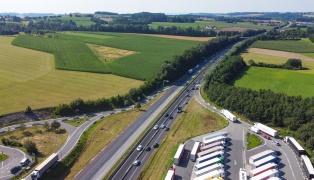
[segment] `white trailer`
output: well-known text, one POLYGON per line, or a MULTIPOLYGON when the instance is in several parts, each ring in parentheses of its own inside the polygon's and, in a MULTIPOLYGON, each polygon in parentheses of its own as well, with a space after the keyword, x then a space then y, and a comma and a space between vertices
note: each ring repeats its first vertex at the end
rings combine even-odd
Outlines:
POLYGON ((247 180, 247 177, 245 169, 241 168, 240 167, 239 174, 239 180, 247 180))
POLYGON ((184 150, 185 144, 180 144, 174 157, 174 163, 175 165, 179 165, 181 157, 182 157, 184 150))
POLYGON ((272 169, 265 171, 265 172, 251 178, 251 180, 262 180, 277 176, 278 174, 278 170, 274 169, 272 169))
POLYGON ((309 157, 305 155, 301 155, 301 164, 303 168, 307 178, 310 179, 314 180, 312 179, 314 179, 314 169, 312 164, 309 158, 307 158, 309 157))
POLYGON ((202 162, 204 163, 196 164, 194 167, 194 171, 197 171, 210 166, 217 163, 221 163, 222 159, 220 158, 214 158, 208 161, 202 162))
POLYGON ((237 120, 236 116, 232 114, 232 113, 227 110, 223 109, 222 111, 221 109, 221 114, 223 115, 229 120, 233 122, 236 122, 237 120))
POLYGON ((224 147, 222 146, 218 146, 211 148, 204 151, 198 153, 197 156, 199 158, 215 152, 218 151, 223 151, 224 149, 224 147))
POLYGON ((203 142, 202 142, 201 146, 205 146, 215 142, 225 141, 226 140, 226 136, 217 136, 217 137, 209 139, 203 142))
POLYGON ((219 132, 217 133, 213 133, 203 136, 203 141, 202 142, 206 141, 206 140, 214 138, 218 136, 227 136, 227 133, 225 132, 219 132))
POLYGON ((207 161, 216 157, 221 157, 225 154, 224 153, 223 151, 217 151, 213 153, 212 153, 196 159, 196 163, 199 164, 203 162, 207 161))
POLYGON ((170 168, 172 169, 168 170, 168 172, 165 178, 165 180, 173 180, 175 175, 174 169, 170 168))
POLYGON ((252 177, 257 176, 257 175, 262 173, 268 170, 272 169, 276 169, 277 165, 274 163, 268 163, 264 165, 254 169, 250 171, 250 176, 252 177))
POLYGON ((260 132, 259 129, 253 126, 252 127, 251 126, 249 130, 257 134, 260 132))
POLYGON ((284 140, 292 149, 297 155, 299 158, 301 155, 305 155, 306 153, 306 152, 302 146, 292 137, 287 136, 287 137, 284 138, 284 140))
POLYGON ((196 156, 199 149, 200 143, 201 142, 196 141, 194 144, 193 148, 190 155, 190 159, 193 161, 197 160, 196 159, 196 156))
POLYGON ((31 178, 32 180, 36 180, 41 177, 44 173, 46 171, 54 164, 56 163, 58 159, 58 154, 56 153, 51 154, 44 162, 42 162, 39 166, 38 165, 35 169, 31 174, 31 178))
POLYGON ((201 176, 215 170, 223 169, 224 167, 221 163, 217 163, 217 164, 212 165, 203 169, 196 171, 194 171, 194 173, 196 176, 197 177, 201 176))
POLYGON ((213 171, 209 173, 203 175, 195 178, 192 180, 203 180, 219 177, 224 177, 224 170, 217 170, 213 171))
POLYGON ((201 146, 200 149, 202 151, 204 151, 211 148, 218 146, 225 146, 225 142, 223 141, 219 141, 221 142, 216 142, 205 146, 201 146))
POLYGON ((257 168, 271 162, 275 162, 277 161, 277 157, 273 155, 269 155, 269 156, 263 158, 259 160, 254 162, 252 165, 256 168, 257 168))
POLYGON ((278 134, 279 133, 275 130, 271 128, 260 123, 254 123, 254 127, 258 129, 262 132, 267 134, 273 137, 276 137, 278 134))
POLYGON ((249 163, 252 164, 256 161, 257 161, 265 157, 274 153, 274 151, 272 150, 267 150, 265 151, 264 151, 255 155, 251 156, 249 159, 249 163))

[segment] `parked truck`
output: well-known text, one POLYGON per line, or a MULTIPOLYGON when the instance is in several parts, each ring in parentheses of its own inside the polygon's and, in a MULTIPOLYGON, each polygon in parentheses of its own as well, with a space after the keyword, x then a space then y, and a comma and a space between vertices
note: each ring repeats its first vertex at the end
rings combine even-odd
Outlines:
POLYGON ((252 127, 251 126, 249 130, 257 134, 260 132, 259 129, 253 126, 252 127))
POLYGON ((254 123, 254 127, 260 130, 260 131, 273 137, 276 137, 278 134, 279 133, 275 130, 271 128, 260 123, 254 123))
POLYGON ((183 143, 181 144, 180 144, 175 155, 173 161, 174 159, 174 164, 177 165, 179 165, 180 161, 181 158, 184 152, 185 144, 183 143))
POLYGON ((233 122, 236 122, 237 121, 236 116, 235 116, 230 112, 227 110, 223 109, 222 111, 221 109, 221 114, 223 115, 229 120, 233 122))
POLYGON ((44 173, 46 171, 54 164, 56 163, 58 159, 58 154, 56 153, 54 153, 51 155, 43 162, 38 166, 35 169, 31 174, 31 178, 32 180, 36 180, 41 177, 44 173))

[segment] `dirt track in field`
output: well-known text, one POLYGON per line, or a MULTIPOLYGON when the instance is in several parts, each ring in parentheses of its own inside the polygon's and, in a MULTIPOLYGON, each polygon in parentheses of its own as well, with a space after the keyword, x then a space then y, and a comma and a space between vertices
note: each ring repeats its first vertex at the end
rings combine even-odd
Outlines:
POLYGON ((314 59, 303 55, 301 54, 289 52, 273 50, 257 48, 250 48, 249 47, 248 52, 252 53, 268 55, 273 56, 288 58, 292 58, 304 60, 310 61, 314 61, 314 59))

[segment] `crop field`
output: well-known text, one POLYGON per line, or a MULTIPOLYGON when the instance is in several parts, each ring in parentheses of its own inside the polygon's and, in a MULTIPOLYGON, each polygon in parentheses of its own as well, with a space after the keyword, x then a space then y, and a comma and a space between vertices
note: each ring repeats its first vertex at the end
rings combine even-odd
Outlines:
POLYGON ((251 47, 256 48, 270 49, 275 50, 292 52, 301 53, 314 53, 314 43, 313 43, 308 39, 303 39, 299 40, 282 40, 274 41, 276 40, 264 41, 258 41, 254 43, 253 43, 251 47))
POLYGON ((14 40, 13 44, 19 46, 51 53, 55 54, 56 66, 57 68, 62 69, 82 71, 102 73, 111 73, 126 77, 143 80, 151 79, 159 71, 161 66, 165 60, 169 59, 174 55, 181 54, 184 50, 197 45, 199 42, 147 36, 131 34, 111 33, 58 33, 56 38, 48 38, 28 36, 19 36, 14 40), (102 62, 85 43, 104 46, 137 52, 131 55, 115 59, 108 62, 102 62))
POLYGON ((55 106, 61 103, 67 103, 79 97, 83 99, 96 99, 106 97, 108 98, 115 95, 127 93, 130 88, 137 87, 143 83, 140 81, 108 74, 101 74, 81 72, 57 70, 54 69, 55 64, 54 63, 53 55, 33 50, 12 46, 11 43, 14 37, 2 37, 0 39, 0 97, 0 114, 4 114, 14 112, 25 110, 28 105, 33 109, 55 106))
POLYGON ((61 20, 69 20, 67 21, 71 20, 75 22, 77 26, 81 26, 80 25, 84 26, 88 26, 96 24, 94 22, 89 19, 91 18, 85 17, 77 17, 63 16, 62 15, 61 20))
POLYGON ((264 29, 269 30, 273 28, 273 26, 269 26, 255 25, 251 23, 247 22, 228 23, 220 21, 197 21, 194 23, 180 23, 162 22, 154 22, 151 24, 150 25, 151 28, 156 29, 157 29, 158 26, 171 27, 171 26, 184 27, 186 28, 189 27, 197 28, 199 26, 202 30, 204 27, 205 26, 216 26, 217 28, 217 30, 224 30, 224 28, 230 28, 235 27, 251 29, 264 29))
POLYGON ((203 107, 193 98, 186 107, 186 111, 181 114, 178 120, 176 120, 165 137, 160 143, 160 146, 156 149, 154 151, 152 155, 142 171, 137 179, 164 179, 170 167, 173 163, 173 158, 180 143, 189 139, 193 137, 219 130, 226 126, 228 122, 220 116, 203 107))

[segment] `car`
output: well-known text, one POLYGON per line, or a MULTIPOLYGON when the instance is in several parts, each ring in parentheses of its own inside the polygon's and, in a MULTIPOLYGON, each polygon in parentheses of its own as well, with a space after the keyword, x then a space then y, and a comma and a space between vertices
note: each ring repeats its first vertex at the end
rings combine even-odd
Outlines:
POLYGON ((146 151, 150 151, 151 149, 148 145, 145 149, 146 151))
POLYGON ((160 127, 162 129, 164 129, 166 127, 163 123, 160 127))
POLYGON ((140 160, 135 160, 133 164, 134 166, 138 166, 140 164, 140 160))
POLYGON ((277 141, 273 141, 271 142, 277 146, 279 146, 279 143, 277 141))
POLYGON ((156 141, 153 145, 154 148, 157 148, 159 145, 156 141))
POLYGON ((193 90, 195 90, 194 86, 192 89, 193 90))
POLYGON ((184 104, 188 104, 188 101, 185 101, 184 104))
POLYGON ((197 88, 196 86, 196 90, 199 90, 198 86, 197 88))
POLYGON ((271 138, 267 135, 262 136, 266 139, 270 140, 271 138))
POLYGON ((274 152, 274 155, 279 156, 281 155, 281 152, 277 150, 277 151, 274 152))
POLYGON ((10 171, 13 175, 14 174, 21 170, 23 168, 20 166, 14 166, 14 167, 10 169, 10 171))
POLYGON ((142 145, 139 145, 136 149, 137 151, 141 151, 143 149, 142 145))
POLYGON ((173 119, 173 116, 170 116, 169 119, 173 119))
POLYGON ((169 131, 169 127, 166 126, 164 130, 165 131, 169 131))
POLYGON ((158 125, 155 125, 153 129, 157 130, 159 127, 158 125))
POLYGON ((28 158, 25 158, 21 160, 20 164, 23 168, 23 166, 27 166, 29 163, 30 162, 28 158))
POLYGON ((188 94, 186 94, 186 97, 190 97, 190 95, 188 94))
POLYGON ((165 117, 168 117, 170 115, 167 113, 166 112, 165 117))

